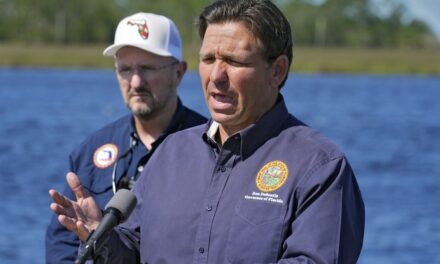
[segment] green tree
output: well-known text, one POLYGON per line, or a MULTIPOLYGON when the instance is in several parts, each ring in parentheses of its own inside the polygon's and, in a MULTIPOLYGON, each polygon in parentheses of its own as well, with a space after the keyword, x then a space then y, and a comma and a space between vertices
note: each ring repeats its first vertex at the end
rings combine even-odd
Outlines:
POLYGON ((388 16, 382 17, 376 14, 372 8, 371 2, 367 0, 331 0, 321 1, 316 5, 316 1, 306 0, 287 0, 285 1, 279 1, 289 20, 292 21, 295 40, 296 44, 303 45, 328 46, 351 46, 374 47, 398 47, 402 46, 413 47, 420 47, 424 45, 426 39, 433 39, 433 34, 423 22, 415 20, 407 24, 403 23, 403 18, 407 10, 402 6, 390 0, 389 1, 394 3, 394 7, 388 16))
MULTIPOLYGON (((163 14, 173 19, 181 31, 185 49, 193 51, 199 47, 199 38, 194 24, 203 7, 212 0, 168 0, 164 1, 150 0, 140 1, 118 0, 13 0, 0 0, 0 42, 73 44, 80 43, 112 43, 115 27, 121 18, 136 12, 150 12, 163 14)), ((407 11, 393 0, 387 0, 395 6, 388 16, 380 16, 376 14, 369 0, 274 0, 284 12, 292 25, 295 44, 300 45, 329 46, 391 47, 422 47, 434 41, 435 37, 426 24, 420 21, 403 22, 403 18, 407 11)))

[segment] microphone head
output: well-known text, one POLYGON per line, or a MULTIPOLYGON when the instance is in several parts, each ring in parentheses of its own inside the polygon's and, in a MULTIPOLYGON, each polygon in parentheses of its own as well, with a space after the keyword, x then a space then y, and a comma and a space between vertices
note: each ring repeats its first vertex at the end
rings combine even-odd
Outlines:
POLYGON ((119 189, 107 204, 104 209, 112 208, 117 210, 121 213, 122 217, 121 222, 126 220, 132 212, 135 207, 137 203, 137 200, 135 195, 130 190, 124 189, 119 189))

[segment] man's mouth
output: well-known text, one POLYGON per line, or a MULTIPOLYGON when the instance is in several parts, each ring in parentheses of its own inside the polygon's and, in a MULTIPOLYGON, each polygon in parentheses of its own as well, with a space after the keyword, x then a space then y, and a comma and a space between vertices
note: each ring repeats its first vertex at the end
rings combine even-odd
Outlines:
POLYGON ((215 100, 216 101, 220 103, 231 104, 233 103, 233 98, 229 96, 228 96, 221 94, 216 93, 212 94, 212 96, 215 100))

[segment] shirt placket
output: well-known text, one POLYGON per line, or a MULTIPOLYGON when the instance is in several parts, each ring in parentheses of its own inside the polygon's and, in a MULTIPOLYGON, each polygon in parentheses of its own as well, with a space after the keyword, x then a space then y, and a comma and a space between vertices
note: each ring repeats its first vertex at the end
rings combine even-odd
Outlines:
POLYGON ((133 152, 133 159, 132 163, 129 168, 128 174, 132 177, 134 177, 135 178, 132 180, 137 180, 138 176, 139 177, 143 170, 145 165, 148 160, 149 156, 150 156, 148 151, 140 141, 135 141, 133 152))
POLYGON ((208 263, 208 257, 213 220, 215 216, 222 193, 232 169, 234 162, 234 155, 230 150, 222 149, 218 155, 216 165, 213 171, 211 180, 203 205, 200 218, 200 223, 197 232, 193 259, 193 263, 208 263))

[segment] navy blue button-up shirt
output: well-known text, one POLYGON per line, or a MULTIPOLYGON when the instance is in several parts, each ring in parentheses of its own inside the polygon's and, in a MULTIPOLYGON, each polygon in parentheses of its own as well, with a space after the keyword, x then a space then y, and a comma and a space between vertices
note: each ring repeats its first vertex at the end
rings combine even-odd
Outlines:
POLYGON ((344 154, 334 145, 316 131, 306 126, 287 112, 282 96, 275 107, 254 124, 231 137, 219 148, 213 139, 217 125, 211 121, 207 124, 176 133, 167 138, 152 157, 134 188, 138 203, 128 221, 112 231, 106 245, 107 263, 176 263, 355 263, 361 251, 364 229, 364 206, 354 174, 344 154))
MULTIPOLYGON (((207 122, 206 118, 182 105, 179 99, 177 110, 165 132, 152 144, 152 149, 148 150, 138 138, 134 126, 132 115, 127 115, 99 130, 90 136, 71 153, 69 171, 75 172, 80 178, 82 184, 95 199, 100 208, 104 208, 113 195, 113 180, 116 186, 126 185, 122 181, 136 180, 153 153, 166 136, 177 131, 207 122), (111 178, 114 172, 114 180, 111 178)), ((72 263, 76 259, 79 242, 78 238, 60 224, 54 214, 46 233, 46 263, 72 263)), ((77 199, 67 185, 63 194, 73 200, 77 199)))

